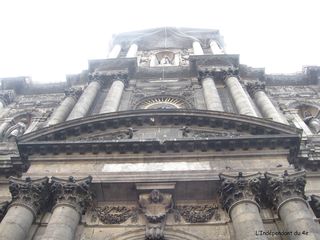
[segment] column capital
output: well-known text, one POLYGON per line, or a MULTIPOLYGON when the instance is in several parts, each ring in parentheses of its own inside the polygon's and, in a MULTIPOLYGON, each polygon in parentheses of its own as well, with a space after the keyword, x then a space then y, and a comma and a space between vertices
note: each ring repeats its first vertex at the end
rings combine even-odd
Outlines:
POLYGON ((260 173, 244 176, 242 172, 239 172, 238 176, 222 174, 219 174, 219 177, 222 182, 220 192, 220 199, 222 202, 224 208, 230 213, 233 206, 234 206, 238 203, 243 201, 247 201, 251 202, 255 204, 259 207, 258 203, 260 202, 261 189, 262 183, 262 174, 260 173))
POLYGON ((275 207, 279 210, 282 205, 286 202, 292 199, 299 199, 305 202, 304 190, 306 183, 306 175, 305 171, 297 172, 292 174, 288 174, 287 170, 285 170, 283 175, 279 175, 266 172, 265 177, 267 181, 267 195, 269 199, 275 207))
POLYGON ((41 179, 32 180, 29 176, 25 180, 16 178, 10 177, 9 182, 9 190, 12 196, 12 202, 9 207, 17 205, 23 206, 31 210, 35 217, 40 211, 40 210, 44 208, 48 201, 50 195, 48 190, 49 184, 48 185, 49 180, 48 177, 40 178, 41 179))
POLYGON ((54 177, 51 178, 52 182, 51 186, 51 190, 55 203, 54 208, 61 205, 66 205, 70 206, 76 210, 77 210, 80 215, 84 212, 92 200, 93 196, 92 192, 88 190, 92 181, 92 177, 91 176, 81 179, 75 180, 71 175, 67 180, 54 177))
POLYGON ((80 96, 82 94, 83 90, 79 88, 68 88, 70 89, 66 89, 64 93, 65 93, 65 97, 72 97, 76 99, 77 100, 80 96))
POLYGON ((265 83, 257 82, 253 83, 248 83, 246 84, 247 90, 251 97, 254 97, 255 93, 259 91, 265 91, 265 83))
POLYGON ((127 85, 128 81, 128 71, 115 71, 111 70, 113 71, 94 72, 89 74, 89 80, 92 81, 98 81, 100 84, 105 85, 109 82, 111 82, 119 80, 123 82, 125 86, 127 85))

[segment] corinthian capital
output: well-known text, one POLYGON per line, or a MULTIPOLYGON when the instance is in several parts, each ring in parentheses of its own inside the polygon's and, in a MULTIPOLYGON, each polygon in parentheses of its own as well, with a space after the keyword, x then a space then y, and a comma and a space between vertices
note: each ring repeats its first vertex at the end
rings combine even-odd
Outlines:
POLYGON ((49 198, 48 183, 49 179, 46 177, 40 179, 32 180, 29 176, 24 180, 11 177, 9 181, 9 189, 11 193, 12 197, 12 201, 11 206, 18 205, 22 205, 26 207, 34 213, 35 217, 39 212, 46 204, 49 198))
POLYGON ((220 194, 220 199, 222 202, 224 208, 229 212, 233 205, 238 202, 244 200, 255 202, 253 203, 260 202, 261 188, 261 180, 262 174, 260 173, 245 176, 240 172, 238 176, 234 176, 223 174, 219 175, 221 181, 222 181, 221 185, 220 194))
POLYGON ((260 91, 264 91, 265 89, 265 85, 264 83, 256 82, 254 83, 250 83, 246 84, 247 90, 249 94, 253 97, 256 92, 260 91))
POLYGON ((92 200, 93 195, 89 190, 90 185, 93 177, 89 176, 83 179, 75 180, 71 175, 67 180, 54 177, 50 178, 52 179, 51 191, 53 195, 56 206, 63 205, 68 205, 74 208, 81 214, 84 212, 92 200))
POLYGON ((295 198, 305 199, 304 193, 304 190, 306 182, 305 178, 306 178, 304 171, 299 172, 291 174, 290 175, 286 170, 283 175, 279 175, 266 172, 265 175, 267 182, 267 195, 274 206, 278 208, 284 202, 290 199, 295 198))
POLYGON ((65 92, 65 97, 69 97, 70 96, 76 98, 74 99, 78 99, 82 93, 82 89, 78 88, 68 88, 70 89, 66 89, 65 92))

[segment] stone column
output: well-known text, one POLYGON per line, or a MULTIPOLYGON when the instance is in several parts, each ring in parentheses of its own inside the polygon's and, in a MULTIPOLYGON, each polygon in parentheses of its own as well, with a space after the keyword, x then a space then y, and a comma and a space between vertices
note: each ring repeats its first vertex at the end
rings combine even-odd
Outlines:
POLYGON ((203 55, 204 53, 202 48, 200 42, 196 41, 194 42, 193 43, 193 47, 194 55, 203 55))
POLYGON ((100 90, 101 86, 100 82, 98 81, 93 80, 86 88, 75 105, 67 119, 67 121, 80 118, 86 116, 96 97, 99 90, 100 90))
POLYGON ((48 191, 48 179, 46 176, 45 178, 33 180, 27 177, 25 181, 23 180, 14 178, 10 178, 9 185, 9 189, 12 195, 12 202, 9 206, 8 210, 0 225, 0 240, 25 240, 27 236, 31 226, 37 215, 44 206, 48 201, 49 192, 48 191))
POLYGON ((267 182, 267 195, 277 210, 278 214, 282 221, 286 232, 291 232, 292 234, 288 236, 290 240, 316 240, 320 239, 320 225, 314 221, 312 212, 308 207, 306 200, 305 202, 304 190, 306 182, 305 177, 305 172, 298 172, 290 175, 286 172, 281 176, 275 174, 267 173, 265 175, 267 182), (300 235, 294 233, 301 233, 300 235))
POLYGON ((203 92, 206 104, 208 110, 217 111, 224 111, 222 103, 213 78, 213 74, 212 74, 208 72, 200 72, 199 74, 201 81, 203 92))
POLYGON ((126 56, 126 58, 131 58, 136 57, 137 52, 138 48, 138 45, 134 43, 132 44, 131 44, 126 56))
POLYGON ((0 205, 0 224, 2 220, 6 213, 9 203, 8 201, 4 201, 6 202, 1 202, 0 205))
POLYGON ((238 176, 233 176, 222 174, 219 175, 222 182, 220 197, 223 203, 223 207, 227 210, 232 222, 235 234, 237 240, 267 240, 266 236, 257 234, 261 231, 265 231, 261 217, 259 211, 260 208, 257 202, 261 193, 261 174, 256 174, 244 177, 240 172, 238 176))
POLYGON ((49 126, 57 124, 62 122, 65 121, 68 116, 72 110, 82 92, 81 90, 72 88, 66 91, 65 92, 65 97, 58 107, 55 109, 50 118, 47 124, 47 126, 49 126))
POLYGON ((285 124, 288 124, 287 120, 279 113, 272 103, 269 98, 266 94, 264 90, 265 90, 265 85, 256 83, 254 84, 248 84, 247 87, 249 93, 255 101, 259 109, 264 117, 272 119, 274 121, 285 124))
POLYGON ((108 58, 117 58, 119 56, 121 49, 121 45, 117 44, 116 44, 111 51, 108 56, 108 58))
POLYGON ((217 54, 223 54, 223 51, 219 46, 216 41, 212 40, 210 43, 210 47, 212 52, 214 55, 217 54))
POLYGON ((228 88, 231 94, 233 101, 234 102, 239 113, 240 114, 242 114, 250 116, 257 117, 257 115, 254 109, 249 100, 247 95, 241 85, 237 77, 233 76, 227 76, 225 81, 228 88))
POLYGON ((123 74, 124 75, 120 75, 116 76, 112 83, 107 95, 104 101, 100 110, 100 113, 108 113, 117 111, 119 106, 122 94, 124 89, 125 83, 125 82, 127 79, 127 75, 123 74))
POLYGON ((72 176, 67 180, 52 177, 52 182, 51 189, 55 201, 55 205, 53 208, 53 212, 50 219, 44 234, 40 240, 73 240, 75 235, 76 229, 80 221, 80 219, 87 206, 92 202, 92 195, 89 189, 92 179, 91 175, 88 177, 83 179, 75 180, 72 176))

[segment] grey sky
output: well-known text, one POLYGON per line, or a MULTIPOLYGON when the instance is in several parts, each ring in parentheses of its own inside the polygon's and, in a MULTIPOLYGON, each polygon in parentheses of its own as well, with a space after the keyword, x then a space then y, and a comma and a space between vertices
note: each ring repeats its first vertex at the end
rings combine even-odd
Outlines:
POLYGON ((110 1, 89 0, 85 1, 77 0, 0 0, 0 77, 29 75, 37 82, 65 81, 65 74, 80 72, 87 67, 87 60, 107 57, 109 39, 113 33, 163 26, 192 27, 219 29, 225 40, 227 53, 239 53, 241 63, 256 67, 265 67, 268 73, 287 73, 300 71, 303 65, 320 65, 320 33, 319 29, 320 17, 319 10, 320 2, 316 0, 267 0, 226 0, 222 1, 208 0, 185 1, 179 0, 163 0, 159 1, 145 0, 124 0, 110 1))

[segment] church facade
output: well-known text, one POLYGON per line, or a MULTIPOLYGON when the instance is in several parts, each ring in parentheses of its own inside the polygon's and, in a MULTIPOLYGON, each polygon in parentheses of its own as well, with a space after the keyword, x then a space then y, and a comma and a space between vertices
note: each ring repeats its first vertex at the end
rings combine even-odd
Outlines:
POLYGON ((253 68, 240 63, 238 54, 226 54, 222 38, 217 30, 167 27, 119 34, 113 37, 110 53, 106 59, 89 60, 88 69, 76 75, 68 75, 65 83, 33 84, 29 77, 1 78, 0 104, 0 240, 181 240, 245 240, 320 239, 320 66, 305 66, 299 74, 266 74, 263 68, 253 68))

